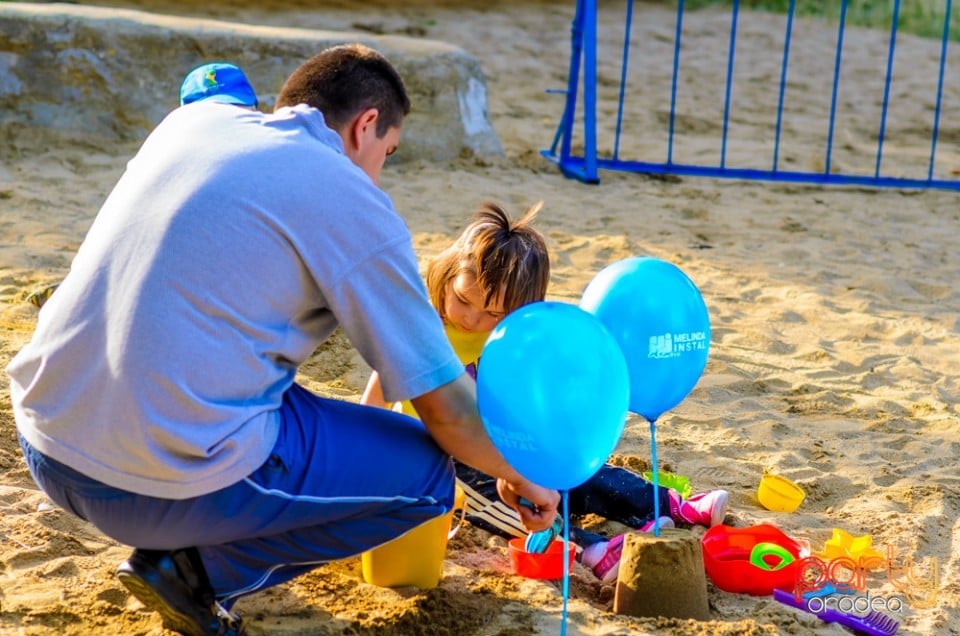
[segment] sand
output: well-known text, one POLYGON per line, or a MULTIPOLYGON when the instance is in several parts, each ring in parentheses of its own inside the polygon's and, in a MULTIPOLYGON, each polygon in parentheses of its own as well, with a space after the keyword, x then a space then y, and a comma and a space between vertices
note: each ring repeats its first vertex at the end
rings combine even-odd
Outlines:
MULTIPOLYGON (((344 0, 323 7, 285 0, 199 4, 146 0, 121 5, 183 16, 200 15, 251 23, 376 31, 449 41, 477 56, 488 78, 490 117, 506 153, 503 157, 465 157, 447 165, 412 162, 386 168, 382 183, 411 227, 419 254, 426 260, 453 238, 476 203, 492 198, 516 213, 540 198, 547 202, 538 224, 548 238, 554 267, 550 298, 573 303, 601 267, 630 256, 651 255, 676 263, 697 283, 709 308, 713 330, 709 363, 696 389, 657 424, 661 467, 689 476, 696 491, 722 487, 730 492, 730 526, 770 523, 820 549, 836 527, 862 535, 939 575, 934 591, 902 603, 900 634, 960 634, 960 479, 957 475, 960 330, 960 260, 955 245, 960 197, 956 192, 879 190, 602 173, 598 187, 567 180, 537 153, 551 143, 563 99, 544 90, 565 87, 573 2, 493 1, 375 3, 344 0), (792 478, 808 492, 795 514, 768 512, 756 500, 757 483, 766 470, 792 478)), ((562 601, 559 585, 511 575, 504 543, 467 528, 452 543, 440 588, 430 591, 380 589, 361 582, 358 559, 333 564, 238 604, 256 635, 401 634, 511 635, 560 633, 562 601)), ((125 592, 112 573, 129 550, 44 502, 21 460, 5 385, 0 406, 0 563, 0 634, 163 634, 159 620, 125 592)), ((3 330, 0 334, 0 361, 4 364, 29 338, 37 315, 25 296, 64 276, 90 222, 137 145, 94 139, 67 141, 43 130, 23 129, 0 138, 0 257, 3 330)), ((591 636, 622 634, 840 634, 842 630, 761 597, 726 593, 708 583, 710 622, 631 618, 612 614, 613 592, 578 565, 571 579, 567 633, 591 636)), ((743 142, 731 143, 729 160, 768 162, 782 18, 758 14, 742 25, 738 62, 751 73, 737 86, 735 126, 743 142)), ((663 145, 653 128, 664 121, 674 13, 662 5, 636 5, 634 39, 644 51, 630 62, 642 78, 626 118, 637 127, 625 148, 633 153, 663 145)), ((886 145, 897 171, 924 172, 932 110, 912 82, 935 73, 936 44, 901 35, 899 70, 908 83, 896 91, 906 108, 886 145)), ((799 19, 796 28, 814 46, 798 65, 793 114, 785 136, 824 126, 823 89, 810 78, 830 67, 831 26, 799 19)), ((324 394, 357 401, 369 370, 342 337, 333 339, 302 368, 301 381, 324 394)), ((857 170, 876 143, 877 82, 853 73, 843 100, 874 123, 838 120, 836 165, 857 170)), ((698 39, 689 56, 691 68, 709 78, 726 59, 729 13, 713 9, 687 15, 685 28, 698 39)), ((716 158, 720 110, 693 96, 683 112, 684 157, 716 158)), ((641 470, 650 464, 648 423, 632 414, 612 461, 641 470)), ((855 70, 885 57, 886 33, 852 29, 846 35, 845 61, 855 70)), ((940 149, 948 174, 959 169, 956 79, 948 83, 940 149)), ((624 7, 619 3, 600 3, 601 45, 618 56, 624 7)), ((781 159, 797 169, 822 167, 823 151, 797 140, 781 159)), ((871 598, 906 598, 881 570, 867 577, 871 598)), ((603 61, 602 94, 616 91, 617 62, 603 61)), ((682 86, 708 93, 707 81, 691 75, 682 86)))

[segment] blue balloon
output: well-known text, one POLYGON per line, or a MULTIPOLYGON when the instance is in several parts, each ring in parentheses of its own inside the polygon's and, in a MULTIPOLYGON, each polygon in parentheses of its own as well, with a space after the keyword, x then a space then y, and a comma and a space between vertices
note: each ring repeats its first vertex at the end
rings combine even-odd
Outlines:
POLYGON ((524 306, 511 313, 492 331, 483 348, 477 375, 478 406, 486 431, 497 448, 514 469, 530 481, 547 488, 566 490, 585 482, 602 466, 619 441, 626 421, 630 388, 626 361, 617 343, 598 319, 574 305, 555 302, 539 302, 524 306))
POLYGON ((580 307, 598 317, 620 345, 628 364, 630 380, 630 410, 653 422, 662 414, 680 403, 695 386, 706 365, 711 334, 707 308, 697 287, 677 266, 659 259, 647 257, 635 257, 618 261, 600 271, 588 285, 581 298, 580 307))

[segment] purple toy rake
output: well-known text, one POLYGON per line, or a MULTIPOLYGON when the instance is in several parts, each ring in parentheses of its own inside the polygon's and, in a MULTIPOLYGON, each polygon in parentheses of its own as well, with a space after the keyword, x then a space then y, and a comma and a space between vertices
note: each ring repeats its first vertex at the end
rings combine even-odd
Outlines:
POLYGON ((819 612, 815 612, 810 609, 807 600, 803 598, 799 603, 791 592, 775 588, 773 597, 781 603, 814 615, 826 622, 836 622, 850 629, 856 633, 868 636, 893 636, 899 628, 899 622, 881 612, 874 610, 863 616, 826 608, 819 612))

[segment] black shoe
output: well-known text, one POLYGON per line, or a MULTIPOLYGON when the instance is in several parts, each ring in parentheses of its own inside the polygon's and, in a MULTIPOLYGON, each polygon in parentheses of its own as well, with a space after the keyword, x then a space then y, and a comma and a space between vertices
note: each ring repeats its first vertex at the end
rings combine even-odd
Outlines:
POLYGON ((245 632, 240 619, 217 603, 198 552, 194 548, 172 551, 159 551, 135 549, 130 558, 118 567, 118 577, 128 590, 148 608, 159 613, 166 628, 187 636, 243 636, 245 632))

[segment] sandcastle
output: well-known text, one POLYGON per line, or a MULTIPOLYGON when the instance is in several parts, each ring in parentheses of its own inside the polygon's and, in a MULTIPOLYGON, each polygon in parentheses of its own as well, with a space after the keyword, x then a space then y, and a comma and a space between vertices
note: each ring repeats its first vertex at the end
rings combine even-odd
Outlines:
POLYGON ((710 620, 706 581, 700 540, 688 530, 662 528, 659 537, 648 534, 633 533, 625 535, 614 602, 614 612, 637 616, 658 616, 710 620))

